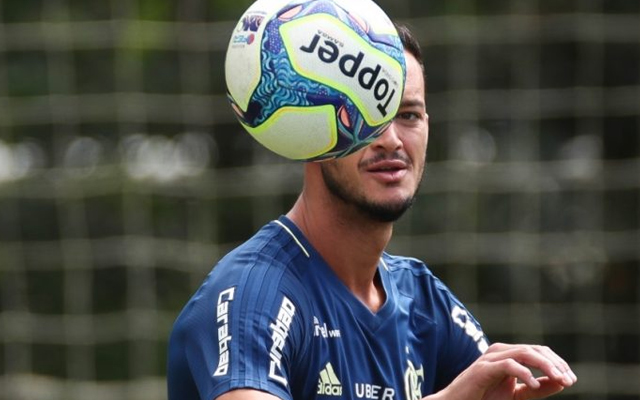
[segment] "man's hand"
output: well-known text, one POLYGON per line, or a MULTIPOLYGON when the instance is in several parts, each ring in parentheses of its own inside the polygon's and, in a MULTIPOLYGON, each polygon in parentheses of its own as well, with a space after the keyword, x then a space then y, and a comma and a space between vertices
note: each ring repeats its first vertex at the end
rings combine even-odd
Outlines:
POLYGON ((573 385, 578 379, 565 361, 548 347, 529 345, 512 345, 496 343, 491 346, 486 352, 464 371, 446 388, 440 392, 422 400, 522 400, 543 398, 559 392, 573 385), (542 375, 536 378, 532 373, 532 369, 540 371, 542 375))

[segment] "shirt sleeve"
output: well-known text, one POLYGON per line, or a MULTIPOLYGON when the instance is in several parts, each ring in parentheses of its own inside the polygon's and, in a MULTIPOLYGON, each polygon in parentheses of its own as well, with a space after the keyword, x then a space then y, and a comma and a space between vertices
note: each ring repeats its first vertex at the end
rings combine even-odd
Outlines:
POLYGON ((455 378, 488 349, 488 341, 479 323, 465 307, 450 291, 442 282, 436 280, 440 301, 443 311, 440 315, 439 343, 441 343, 438 356, 438 371, 435 382, 435 388, 437 392, 450 384, 455 378))
POLYGON ((260 263, 240 268, 225 268, 218 271, 216 267, 205 284, 188 305, 178 323, 187 366, 202 399, 210 400, 234 389, 249 388, 267 392, 283 399, 292 399, 289 382, 296 353, 303 337, 301 314, 294 297, 282 284, 283 268, 276 268, 260 263))

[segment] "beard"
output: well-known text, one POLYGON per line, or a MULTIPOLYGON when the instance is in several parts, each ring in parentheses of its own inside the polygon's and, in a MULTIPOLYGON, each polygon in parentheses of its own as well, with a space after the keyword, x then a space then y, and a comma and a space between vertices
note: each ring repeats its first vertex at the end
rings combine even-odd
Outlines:
POLYGON ((399 201, 377 202, 367 199, 365 195, 358 193, 354 190, 349 190, 349 185, 341 181, 338 176, 339 172, 331 168, 330 162, 321 164, 321 173, 326 186, 330 193, 344 203, 352 206, 357 210, 372 220, 385 223, 397 221, 413 204, 421 182, 420 180, 414 192, 411 196, 399 201))

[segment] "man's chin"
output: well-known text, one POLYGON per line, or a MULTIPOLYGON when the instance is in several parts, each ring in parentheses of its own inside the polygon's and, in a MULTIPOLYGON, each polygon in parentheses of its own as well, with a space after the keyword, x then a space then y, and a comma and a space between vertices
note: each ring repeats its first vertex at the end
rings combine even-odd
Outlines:
POLYGON ((388 223, 397 221, 412 205, 414 201, 414 196, 401 201, 382 203, 376 203, 372 202, 359 205, 359 209, 368 215, 372 219, 376 221, 388 223))
POLYGON ((406 187, 401 185, 385 185, 385 187, 364 187, 359 193, 348 185, 335 169, 330 167, 333 164, 321 164, 321 170, 323 179, 328 190, 333 196, 363 215, 374 221, 389 223, 397 220, 410 208, 414 201, 414 197, 417 192, 409 193, 406 187), (368 197, 366 193, 373 194, 373 197, 368 197))

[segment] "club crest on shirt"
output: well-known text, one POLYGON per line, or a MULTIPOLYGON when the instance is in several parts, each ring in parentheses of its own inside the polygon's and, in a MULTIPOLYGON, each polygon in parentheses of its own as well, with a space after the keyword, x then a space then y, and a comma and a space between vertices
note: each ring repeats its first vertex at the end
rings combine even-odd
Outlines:
POLYGON ((421 364, 418 370, 409 359, 407 360, 408 364, 408 368, 405 372, 404 379, 406 398, 408 400, 420 400, 422 397, 421 387, 424 380, 424 370, 421 364))

